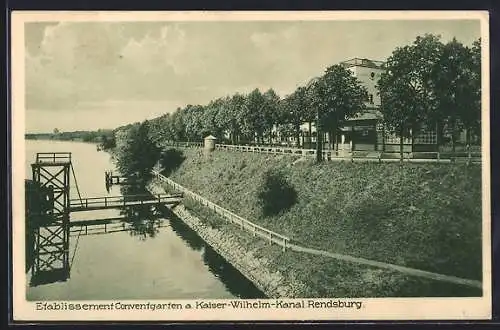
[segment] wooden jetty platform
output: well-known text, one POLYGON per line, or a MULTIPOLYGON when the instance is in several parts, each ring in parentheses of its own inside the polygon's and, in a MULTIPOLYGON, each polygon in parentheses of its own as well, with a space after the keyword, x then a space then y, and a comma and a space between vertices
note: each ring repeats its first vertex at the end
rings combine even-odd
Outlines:
POLYGON ((137 179, 120 175, 114 174, 110 171, 106 171, 105 174, 105 183, 107 186, 116 185, 128 185, 135 184, 137 183, 137 179))
MULTIPOLYGON (((26 190, 28 200, 26 214, 26 227, 31 237, 32 243, 27 247, 28 253, 32 255, 29 267, 31 272, 30 286, 68 280, 72 261, 70 257, 70 236, 85 234, 97 234, 130 229, 131 224, 115 222, 108 220, 99 220, 82 223, 71 222, 71 212, 111 209, 139 205, 173 206, 181 202, 183 194, 171 194, 153 195, 149 194, 139 195, 111 196, 87 198, 82 198, 74 170, 71 152, 41 152, 36 154, 36 161, 31 164, 33 185, 38 189, 26 190), (71 180, 74 182, 78 198, 70 199, 71 180), (35 208, 40 202, 44 200, 44 207, 40 209, 35 208), (78 233, 74 230, 79 228, 78 233)), ((109 184, 134 184, 137 179, 133 178, 124 178, 109 172, 105 172, 106 188, 109 192, 109 184)))
POLYGON ((70 212, 76 212, 98 210, 118 208, 129 206, 148 205, 156 205, 154 204, 168 205, 172 206, 180 203, 182 198, 182 194, 160 194, 158 195, 137 195, 115 196, 98 197, 77 199, 70 200, 70 212))

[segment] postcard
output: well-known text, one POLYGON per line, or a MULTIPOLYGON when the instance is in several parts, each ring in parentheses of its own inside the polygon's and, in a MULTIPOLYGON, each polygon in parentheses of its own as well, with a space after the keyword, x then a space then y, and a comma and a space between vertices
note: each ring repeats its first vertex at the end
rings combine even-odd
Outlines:
POLYGON ((13 11, 11 17, 12 236, 13 314, 15 321, 110 321, 409 320, 491 319, 491 230, 489 130, 489 25, 486 11, 423 11, 187 12, 13 11))

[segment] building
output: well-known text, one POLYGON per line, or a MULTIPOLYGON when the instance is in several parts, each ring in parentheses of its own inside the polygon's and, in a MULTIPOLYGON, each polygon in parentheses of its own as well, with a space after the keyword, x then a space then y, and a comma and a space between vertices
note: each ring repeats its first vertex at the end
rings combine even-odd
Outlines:
MULTIPOLYGON (((368 93, 368 98, 365 104, 366 110, 347 120, 345 124, 338 133, 337 140, 340 145, 339 149, 347 149, 361 151, 375 151, 398 152, 400 149, 400 138, 394 135, 388 133, 383 124, 383 114, 379 111, 381 102, 377 87, 377 83, 385 69, 384 62, 362 58, 356 58, 339 63, 345 68, 349 70, 361 83, 366 89, 368 93)), ((418 133, 413 142, 413 151, 411 139, 403 139, 403 148, 405 152, 416 151, 432 151, 436 150, 436 135, 434 130, 425 130, 418 133)), ((316 130, 312 122, 312 136, 309 138, 309 122, 302 126, 303 134, 302 145, 307 148, 314 146, 316 139, 316 130)), ((322 140, 325 141, 325 148, 333 147, 333 141, 329 141, 328 137, 326 133, 322 140)), ((317 78, 310 80, 309 84, 312 84, 317 78)))
MULTIPOLYGON (((342 62, 341 65, 353 72, 353 75, 364 85, 368 92, 367 111, 356 117, 348 120, 344 129, 349 132, 353 143, 353 150, 367 150, 392 152, 400 150, 400 138, 387 132, 382 122, 383 118, 382 114, 379 110, 381 102, 377 87, 377 83, 385 69, 384 62, 366 59, 354 58, 354 59, 342 62)), ((426 151, 435 151, 437 148, 437 139, 435 129, 427 130, 423 129, 416 133, 412 143, 411 139, 403 139, 403 149, 405 152, 426 151)))
POLYGON ((384 71, 384 62, 366 59, 355 58, 339 63, 345 68, 352 72, 353 76, 357 78, 366 89, 368 93, 368 99, 365 104, 366 110, 362 113, 348 120, 342 131, 346 141, 350 143, 352 148, 356 150, 376 150, 380 149, 379 145, 383 143, 383 135, 379 124, 382 119, 382 115, 379 110, 381 103, 377 87, 377 83, 381 75, 384 71))

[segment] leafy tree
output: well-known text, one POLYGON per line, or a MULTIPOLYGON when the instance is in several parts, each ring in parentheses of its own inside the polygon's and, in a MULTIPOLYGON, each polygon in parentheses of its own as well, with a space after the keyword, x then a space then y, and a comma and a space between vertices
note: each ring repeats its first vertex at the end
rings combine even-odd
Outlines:
MULTIPOLYGON (((287 139, 287 146, 288 144, 288 140, 290 137, 294 137, 296 140, 296 131, 293 125, 289 123, 285 123, 280 125, 279 126, 277 129, 281 137, 287 139)), ((301 136, 300 135, 300 131, 299 132, 299 136, 301 136)), ((300 140, 300 138, 301 137, 299 137, 299 142, 300 140)))
POLYGON ((218 100, 219 102, 218 110, 215 116, 215 121, 216 121, 221 134, 228 133, 229 135, 229 139, 232 144, 236 144, 239 138, 241 131, 238 119, 240 115, 241 110, 245 103, 245 99, 243 95, 237 93, 232 96, 228 96, 224 98, 218 100))
POLYGON ((476 39, 473 43, 471 50, 472 59, 471 64, 471 76, 469 81, 473 92, 471 106, 471 111, 463 114, 462 119, 467 130, 467 142, 470 146, 471 133, 474 133, 477 137, 481 137, 481 39, 476 39))
POLYGON ((241 130, 240 121, 241 115, 245 106, 245 96, 237 93, 232 96, 228 102, 226 108, 225 106, 226 111, 221 113, 228 119, 228 124, 227 126, 230 131, 231 140, 234 145, 239 142, 242 129, 241 130))
POLYGON ((453 151, 455 151, 456 137, 458 131, 467 127, 469 141, 470 131, 479 123, 480 117, 480 64, 474 61, 473 50, 460 43, 454 39, 442 47, 441 55, 435 66, 434 75, 434 85, 437 98, 437 110, 451 133, 451 139, 453 151))
MULTIPOLYGON (((353 76, 351 72, 340 65, 335 65, 328 68, 323 76, 316 80, 312 85, 313 91, 313 102, 319 114, 319 120, 321 131, 327 131, 330 137, 330 141, 333 141, 332 136, 335 138, 336 150, 338 150, 338 143, 337 138, 338 128, 350 117, 365 110, 365 102, 367 99, 367 92, 365 88, 357 78, 353 76)), ((321 139, 320 133, 317 138, 321 139)))
POLYGON ((139 125, 133 126, 125 132, 124 141, 120 145, 117 155, 117 162, 118 168, 121 174, 128 177, 135 177, 141 180, 147 181, 150 177, 152 169, 159 159, 160 155, 160 149, 150 138, 149 133, 150 125, 147 120, 139 125))
POLYGON ((258 89, 254 89, 245 99, 245 104, 241 111, 239 120, 242 132, 249 140, 254 141, 255 137, 258 139, 258 142, 262 143, 264 131, 266 126, 264 113, 264 109, 266 105, 266 100, 262 94, 258 89))
POLYGON ((116 147, 116 142, 114 134, 110 134, 112 135, 102 135, 102 140, 101 145, 104 151, 105 150, 112 149, 116 147))
POLYGON ((184 118, 184 114, 181 108, 177 108, 177 110, 172 114, 170 123, 169 127, 170 135, 171 135, 173 140, 180 141, 182 141, 186 139, 186 126, 184 118))
POLYGON ((183 119, 185 126, 185 133, 188 140, 200 141, 202 138, 204 128, 203 107, 200 105, 188 105, 183 111, 183 119))
POLYGON ((305 119, 308 124, 308 134, 311 139, 312 137, 312 123, 317 120, 318 111, 317 106, 316 97, 315 84, 319 78, 315 78, 310 82, 305 87, 307 107, 305 113, 305 119))
POLYGON ((203 117, 203 137, 211 134, 217 137, 220 141, 223 137, 226 124, 225 118, 220 118, 222 117, 218 114, 222 112, 225 107, 225 100, 221 98, 215 100, 210 102, 204 109, 203 117))
POLYGON ((438 107, 451 134, 451 139, 453 151, 455 151, 456 137, 458 130, 466 129, 467 137, 467 145, 470 145, 471 133, 480 136, 481 121, 481 52, 479 39, 474 42, 471 48, 467 47, 454 39, 442 47, 443 49, 440 59, 436 64, 435 73, 435 84, 436 92, 439 96, 438 101, 438 107))
POLYGON ((282 119, 280 112, 280 98, 273 89, 268 89, 263 95, 265 102, 262 110, 263 124, 263 129, 265 133, 269 138, 269 143, 272 144, 273 140, 273 128, 280 123, 282 119))
POLYGON ((289 123, 292 127, 293 132, 295 139, 297 148, 300 146, 300 126, 310 118, 308 107, 307 91, 305 87, 298 87, 293 93, 285 98, 282 103, 283 111, 286 117, 286 123, 289 123))
POLYGON ((438 37, 431 35, 426 35, 422 37, 418 37, 412 45, 396 48, 386 62, 386 71, 382 74, 378 84, 381 100, 381 111, 384 117, 384 121, 388 130, 400 138, 400 157, 403 161, 403 138, 411 138, 413 143, 413 136, 422 128, 422 124, 432 122, 436 123, 443 119, 441 114, 435 111, 437 95, 432 86, 432 69, 440 54, 441 45, 438 37))

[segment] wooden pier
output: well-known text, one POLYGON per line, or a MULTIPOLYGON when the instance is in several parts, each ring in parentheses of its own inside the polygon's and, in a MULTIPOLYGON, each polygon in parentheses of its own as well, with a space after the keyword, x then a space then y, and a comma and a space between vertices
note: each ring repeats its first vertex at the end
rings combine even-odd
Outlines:
POLYGON ((111 171, 106 171, 105 174, 105 182, 106 186, 117 185, 128 185, 135 184, 137 183, 137 179, 127 177, 120 175, 113 174, 111 171))
POLYGON ((98 210, 120 208, 128 206, 149 205, 167 205, 171 206, 179 204, 182 198, 182 194, 161 194, 159 195, 133 195, 119 196, 99 197, 76 199, 70 200, 70 212, 76 212, 98 210))
MULTIPOLYGON (((81 197, 72 163, 72 154, 68 152, 47 152, 43 153, 37 153, 35 162, 31 164, 32 170, 32 184, 38 188, 27 191, 28 205, 26 212, 26 227, 30 231, 29 235, 32 241, 28 246, 27 254, 32 255, 28 268, 33 272, 30 281, 31 286, 68 280, 70 272, 70 261, 69 250, 70 234, 75 234, 75 226, 79 226, 78 235, 85 234, 107 233, 115 231, 131 229, 129 224, 99 220, 82 223, 75 223, 70 220, 71 212, 75 212, 121 208, 129 206, 151 205, 172 206, 179 204, 182 199, 182 194, 138 195, 112 196, 85 198, 81 197), (78 199, 70 199, 71 175, 78 194, 78 199)), ((108 171, 104 174, 107 192, 111 184, 134 184, 137 179, 120 176, 108 171)))

